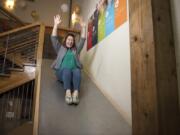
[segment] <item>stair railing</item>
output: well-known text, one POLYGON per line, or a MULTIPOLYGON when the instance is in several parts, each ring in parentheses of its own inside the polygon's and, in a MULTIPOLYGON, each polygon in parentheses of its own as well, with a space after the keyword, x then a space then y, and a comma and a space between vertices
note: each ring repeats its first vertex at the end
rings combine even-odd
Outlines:
POLYGON ((24 120, 33 122, 33 131, 37 133, 38 127, 38 116, 39 106, 40 84, 40 80, 41 68, 42 56, 44 37, 45 28, 43 24, 39 23, 35 23, 33 24, 14 29, 0 34, 0 72, 2 76, 0 76, 0 106, 1 110, 0 115, 0 120, 5 126, 7 122, 13 123, 16 119, 16 124, 14 124, 14 129, 16 125, 17 127, 17 123, 21 123, 24 120), (7 82, 12 79, 13 73, 23 72, 28 67, 34 67, 35 73, 34 79, 28 80, 22 84, 17 84, 19 85, 15 87, 10 89, 5 89, 1 91, 1 80, 7 80, 7 82), (17 106, 21 108, 21 112, 17 111, 17 108, 9 111, 8 109, 12 107, 13 105, 17 106))

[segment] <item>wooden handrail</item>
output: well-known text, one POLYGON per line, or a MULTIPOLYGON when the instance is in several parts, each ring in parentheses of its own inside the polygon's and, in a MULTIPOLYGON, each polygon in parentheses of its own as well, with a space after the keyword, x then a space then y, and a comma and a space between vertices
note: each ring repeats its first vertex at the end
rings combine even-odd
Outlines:
POLYGON ((39 115, 39 106, 40 92, 41 72, 42 55, 43 49, 44 39, 45 27, 42 23, 40 26, 39 39, 37 51, 37 55, 36 57, 37 61, 36 66, 36 72, 35 85, 34 100, 33 99, 34 103, 32 104, 34 104, 33 113, 33 135, 38 135, 39 115))
POLYGON ((28 25, 17 28, 16 28, 12 30, 7 31, 2 33, 0 33, 0 37, 3 37, 16 32, 24 30, 35 27, 35 26, 39 26, 42 24, 39 22, 38 22, 28 25))
POLYGON ((4 15, 8 17, 10 17, 16 21, 18 23, 23 26, 24 24, 25 26, 24 22, 23 22, 17 17, 11 13, 1 6, 0 7, 0 12, 4 15))

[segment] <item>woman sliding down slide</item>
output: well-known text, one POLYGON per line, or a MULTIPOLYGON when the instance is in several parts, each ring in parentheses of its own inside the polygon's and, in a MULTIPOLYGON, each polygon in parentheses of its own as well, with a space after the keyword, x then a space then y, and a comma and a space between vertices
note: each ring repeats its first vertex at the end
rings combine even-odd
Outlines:
POLYGON ((82 66, 79 59, 79 56, 82 49, 83 48, 86 36, 86 27, 85 23, 81 21, 81 37, 79 42, 76 46, 75 39, 75 38, 74 34, 70 33, 68 33, 65 37, 63 44, 61 44, 58 40, 57 32, 58 26, 62 21, 60 15, 56 15, 55 17, 54 15, 54 24, 52 33, 51 38, 52 44, 54 49, 57 54, 57 56, 52 65, 52 68, 55 69, 57 78, 62 82, 63 82, 63 86, 66 92, 65 93, 65 100, 67 104, 73 104, 71 103, 78 104, 79 102, 80 83, 81 81, 81 72, 82 66))

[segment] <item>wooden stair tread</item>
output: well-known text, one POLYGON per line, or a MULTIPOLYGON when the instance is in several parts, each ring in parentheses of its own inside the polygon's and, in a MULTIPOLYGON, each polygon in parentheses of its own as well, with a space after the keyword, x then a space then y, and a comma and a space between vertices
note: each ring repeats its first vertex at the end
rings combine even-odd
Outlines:
POLYGON ((13 71, 12 70, 11 75, 8 79, 8 77, 0 77, 0 94, 5 92, 9 90, 17 87, 21 85, 34 79, 35 79, 35 67, 33 67, 27 66, 26 68, 25 66, 24 72, 19 72, 13 71))
MULTIPOLYGON (((22 59, 20 54, 17 53, 15 58, 14 61, 15 59, 14 63, 19 66, 22 67, 23 67, 24 60, 22 59)), ((7 57, 8 60, 12 61, 13 55, 14 54, 8 54, 7 57)))

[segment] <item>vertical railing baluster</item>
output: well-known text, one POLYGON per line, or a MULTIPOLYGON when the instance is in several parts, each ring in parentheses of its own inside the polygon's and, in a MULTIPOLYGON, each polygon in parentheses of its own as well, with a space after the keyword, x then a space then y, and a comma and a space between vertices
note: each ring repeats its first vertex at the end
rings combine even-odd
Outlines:
POLYGON ((20 119, 19 118, 18 116, 19 110, 19 97, 20 99, 19 93, 20 85, 17 89, 17 101, 16 105, 17 103, 16 108, 16 120, 20 119))
POLYGON ((11 92, 10 90, 10 94, 9 105, 9 120, 12 120, 13 116, 13 94, 14 88, 11 92))
POLYGON ((6 107, 7 103, 8 93, 4 93, 4 98, 3 111, 3 122, 6 118, 6 107))
POLYGON ((7 111, 9 107, 9 96, 10 92, 7 92, 6 107, 5 108, 5 118, 7 121, 8 117, 7 119, 7 113, 8 115, 7 111))
POLYGON ((4 116, 4 111, 5 99, 5 94, 2 94, 2 103, 1 116, 0 115, 1 119, 2 121, 4 116))
MULTIPOLYGON (((26 115, 27 104, 28 100, 27 101, 28 96, 29 84, 31 82, 28 82, 26 87, 27 87, 26 91, 25 104, 25 109, 24 114, 26 115)), ((25 118, 26 120, 26 117, 25 118)))
POLYGON ((8 50, 9 40, 9 36, 8 34, 6 41, 6 47, 4 57, 2 68, 2 74, 5 74, 6 63, 6 59, 8 50))
POLYGON ((30 99, 30 103, 29 116, 29 120, 31 120, 32 108, 32 103, 33 97, 34 85, 34 81, 32 81, 31 84, 31 92, 30 99))
MULTIPOLYGON (((25 83, 22 87, 22 93, 21 100, 21 104, 20 104, 22 112, 21 110, 22 114, 23 112, 23 104, 24 92, 24 87, 25 83)), ((20 117, 21 117, 21 116, 20 115, 20 117)))
MULTIPOLYGON (((35 59, 35 65, 36 63, 37 59, 36 61, 37 55, 38 44, 39 40, 36 45, 35 43, 34 57, 35 59)), ((39 37, 36 39, 39 39, 40 25, 37 30, 38 31, 37 35, 38 33, 37 37, 39 37)))
POLYGON ((12 91, 9 91, 10 97, 9 95, 8 106, 8 115, 10 121, 12 118, 12 108, 13 104, 12 99, 12 91))
POLYGON ((16 90, 15 88, 12 92, 12 98, 13 108, 12 106, 13 114, 13 118, 12 118, 14 121, 15 117, 15 99, 14 101, 15 97, 15 94, 16 90))
POLYGON ((2 114, 2 110, 3 106, 2 108, 3 102, 3 95, 4 94, 0 95, 0 120, 1 122, 2 114))

